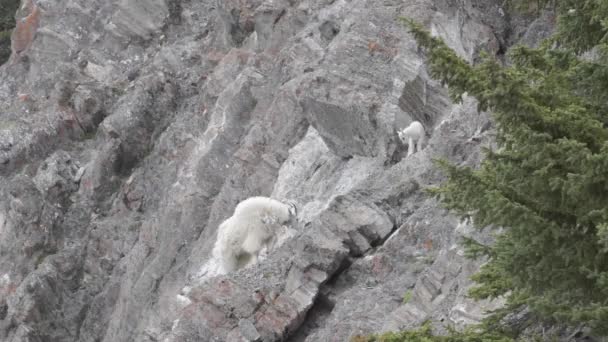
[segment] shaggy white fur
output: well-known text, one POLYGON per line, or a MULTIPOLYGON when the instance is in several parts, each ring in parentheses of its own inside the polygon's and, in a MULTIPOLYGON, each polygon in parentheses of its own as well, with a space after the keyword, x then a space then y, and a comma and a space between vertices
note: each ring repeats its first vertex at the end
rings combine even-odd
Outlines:
POLYGON ((257 262, 258 255, 264 247, 271 246, 275 243, 278 231, 282 225, 288 222, 298 214, 294 203, 285 203, 266 197, 251 197, 239 203, 236 207, 233 215, 222 223, 219 227, 217 238, 213 253, 214 257, 219 259, 224 272, 231 272, 257 262))
POLYGON ((422 145, 424 141, 425 135, 425 131, 423 125, 417 121, 413 121, 410 125, 398 133, 399 137, 405 145, 406 142, 408 145, 408 152, 407 156, 409 156, 416 152, 418 152, 422 149, 422 145))

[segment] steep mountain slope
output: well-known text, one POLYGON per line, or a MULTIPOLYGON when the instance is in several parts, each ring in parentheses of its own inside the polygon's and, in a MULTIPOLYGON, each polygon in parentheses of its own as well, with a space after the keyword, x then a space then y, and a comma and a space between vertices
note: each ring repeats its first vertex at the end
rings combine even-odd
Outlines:
POLYGON ((471 62, 483 50, 502 54, 511 29, 499 1, 345 0, 88 0, 23 0, 13 38, 13 56, 0 70, 0 202, 0 340, 9 341, 238 341, 242 340, 343 341, 356 334, 415 326, 425 319, 460 325, 478 321, 484 309, 501 303, 473 303, 464 297, 478 263, 463 259, 458 237, 476 233, 445 211, 422 190, 442 180, 431 159, 443 156, 456 163, 478 164, 481 146, 491 146, 489 115, 477 112, 473 99, 452 105, 444 88, 428 77, 420 51, 396 18, 407 15, 421 21, 471 62), (223 277, 205 273, 217 228, 239 201, 255 194, 295 200, 300 204, 299 222, 281 244, 254 266, 223 277), (426 149, 407 158, 396 132, 414 119, 424 123, 429 137, 426 149))

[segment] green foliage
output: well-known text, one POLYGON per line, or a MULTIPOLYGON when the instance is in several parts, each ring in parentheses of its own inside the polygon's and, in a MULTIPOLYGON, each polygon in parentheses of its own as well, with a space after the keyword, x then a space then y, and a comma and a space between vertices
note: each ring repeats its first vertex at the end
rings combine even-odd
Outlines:
POLYGON ((402 304, 407 304, 411 299, 413 294, 411 290, 407 290, 403 296, 402 304))
POLYGON ((0 65, 7 61, 10 56, 11 52, 10 30, 5 30, 7 31, 0 31, 0 65))
POLYGON ((561 44, 565 44, 577 52, 585 51, 599 44, 606 39, 606 33, 608 13, 608 3, 604 0, 507 0, 507 4, 509 8, 524 12, 534 12, 538 13, 541 9, 548 6, 556 12, 559 16, 558 32, 554 40, 561 44))
POLYGON ((557 35, 538 49, 515 47, 510 53, 513 65, 506 68, 490 57, 474 67, 461 59, 441 40, 432 36, 418 24, 408 19, 403 19, 420 46, 427 51, 431 76, 448 85, 451 97, 458 101, 465 92, 479 99, 480 109, 491 109, 497 128, 498 151, 486 151, 486 158, 479 170, 439 162, 439 166, 449 175, 448 181, 433 191, 447 207, 464 217, 471 216, 478 227, 494 226, 508 228, 492 246, 484 246, 473 241, 467 241, 471 256, 487 255, 492 258, 473 278, 479 285, 470 291, 475 299, 508 295, 510 304, 528 305, 544 318, 590 325, 603 332, 608 332, 608 259, 608 110, 608 0, 566 0, 556 2, 559 27, 557 35), (595 47, 595 59, 580 59, 579 53, 595 47))
POLYGON ((15 26, 15 14, 20 3, 20 0, 0 0, 0 31, 5 30, 11 28, 15 26))
POLYGON ((10 56, 10 37, 11 31, 15 25, 15 14, 19 5, 19 0, 0 0, 0 64, 4 63, 10 56))
POLYGON ((608 3, 604 0, 559 0, 557 3, 557 8, 559 15, 559 27, 557 36, 555 37, 558 42, 572 48, 577 52, 586 51, 602 43, 606 43, 608 28, 608 3))
POLYGON ((411 331, 395 332, 391 332, 379 335, 361 336, 356 336, 351 339, 351 342, 512 342, 512 339, 501 334, 495 333, 478 331, 471 329, 466 330, 463 332, 457 332, 453 330, 450 330, 448 336, 437 336, 432 333, 430 324, 426 323, 419 329, 411 331))

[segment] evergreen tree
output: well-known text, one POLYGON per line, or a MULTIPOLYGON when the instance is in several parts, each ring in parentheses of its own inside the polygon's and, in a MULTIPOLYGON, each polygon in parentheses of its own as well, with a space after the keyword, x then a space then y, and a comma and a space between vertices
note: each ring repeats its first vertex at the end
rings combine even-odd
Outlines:
POLYGON ((19 5, 19 0, 0 0, 0 64, 3 64, 10 56, 10 46, 11 44, 10 39, 11 31, 15 25, 15 14, 19 5))
POLYGON ((432 333, 430 324, 427 321, 423 326, 416 330, 399 332, 390 332, 378 335, 364 336, 354 336, 351 340, 351 342, 514 342, 511 338, 506 337, 496 333, 488 332, 480 332, 472 329, 468 329, 463 332, 458 332, 451 330, 448 336, 437 336, 432 333))
MULTIPOLYGON (((563 322, 588 324, 602 333, 608 333, 608 24, 608 0, 561 0, 554 3, 559 15, 557 35, 537 49, 518 46, 510 51, 512 65, 504 66, 489 57, 477 65, 470 65, 458 56, 439 39, 432 36, 418 24, 408 19, 404 19, 418 43, 427 53, 431 75, 446 84, 453 99, 458 100, 465 92, 477 98, 481 109, 491 111, 497 128, 498 151, 486 150, 486 159, 478 170, 439 162, 448 174, 448 180, 434 191, 447 207, 464 217, 472 217, 477 227, 506 227, 492 246, 484 246, 470 239, 467 243, 472 254, 486 254, 490 259, 473 278, 479 284, 470 293, 478 299, 506 295, 509 304, 502 314, 525 304, 543 318, 563 322), (582 58, 580 53, 594 51, 582 58)), ((497 322, 501 316, 493 316, 487 322, 497 322)))

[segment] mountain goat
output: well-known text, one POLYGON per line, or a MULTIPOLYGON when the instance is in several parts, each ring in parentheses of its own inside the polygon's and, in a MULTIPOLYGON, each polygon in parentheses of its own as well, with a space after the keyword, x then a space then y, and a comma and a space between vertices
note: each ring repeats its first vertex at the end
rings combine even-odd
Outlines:
POLYGON ((407 157, 415 153, 420 151, 424 142, 425 135, 425 131, 423 125, 418 121, 413 121, 409 126, 397 133, 399 137, 403 143, 408 145, 408 150, 407 157))
POLYGON ((252 197, 238 203, 232 216, 224 221, 219 227, 217 238, 213 253, 215 257, 221 260, 221 264, 225 272, 231 272, 257 262, 258 255, 264 247, 273 245, 276 240, 278 230, 285 224, 292 220, 297 214, 297 208, 293 202, 284 203, 267 197, 252 197))

